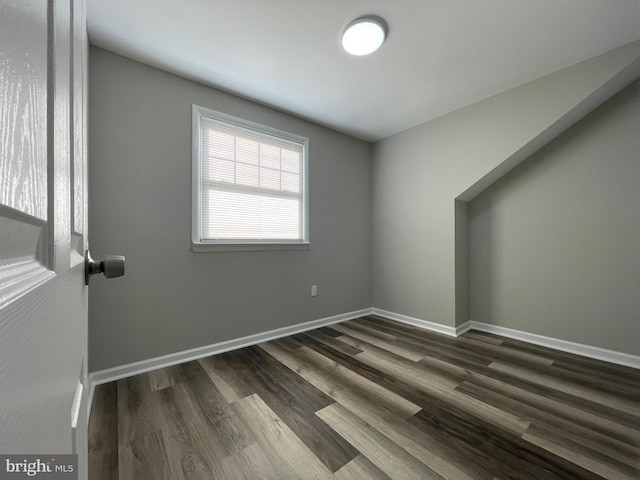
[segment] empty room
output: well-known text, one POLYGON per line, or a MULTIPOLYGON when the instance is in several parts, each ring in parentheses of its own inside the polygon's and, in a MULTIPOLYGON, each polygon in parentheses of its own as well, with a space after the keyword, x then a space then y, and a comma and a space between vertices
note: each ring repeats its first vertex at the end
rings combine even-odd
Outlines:
POLYGON ((279 479, 505 480, 510 479, 639 479, 640 471, 640 3, 636 0, 422 1, 199 0, 194 2, 138 0, 1 0, 0 23, 0 478, 48 477, 98 480, 279 479))

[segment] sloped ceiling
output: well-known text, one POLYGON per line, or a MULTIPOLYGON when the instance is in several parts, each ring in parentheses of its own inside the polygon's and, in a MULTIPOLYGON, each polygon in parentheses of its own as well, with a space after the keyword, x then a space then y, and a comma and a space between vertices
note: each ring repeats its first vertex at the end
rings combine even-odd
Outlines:
POLYGON ((355 0, 195 0, 185 1, 151 0, 88 0, 88 26, 91 43, 141 62, 245 97, 371 142, 406 129, 640 38, 640 0, 631 0, 355 0), (351 57, 340 48, 340 33, 349 22, 365 13, 382 16, 390 26, 388 39, 379 51, 368 57, 351 57))

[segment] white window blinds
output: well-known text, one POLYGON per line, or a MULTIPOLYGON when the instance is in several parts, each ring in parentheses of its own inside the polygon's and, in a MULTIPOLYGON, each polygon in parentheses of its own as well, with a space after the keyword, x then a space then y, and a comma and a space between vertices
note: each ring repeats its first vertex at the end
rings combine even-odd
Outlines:
POLYGON ((200 241, 222 243, 280 243, 305 241, 305 142, 298 142, 206 116, 199 116, 200 144, 200 241))

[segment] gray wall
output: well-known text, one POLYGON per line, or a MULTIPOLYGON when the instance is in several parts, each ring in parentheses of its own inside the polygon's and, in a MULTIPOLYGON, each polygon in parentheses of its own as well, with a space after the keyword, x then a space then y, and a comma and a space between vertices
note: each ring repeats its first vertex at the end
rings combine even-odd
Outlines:
POLYGON ((465 206, 456 204, 457 199, 469 200, 578 119, 609 95, 621 88, 620 83, 637 74, 640 45, 639 41, 533 81, 374 143, 372 180, 372 291, 374 308, 452 327, 468 321, 469 300, 465 281, 467 246, 464 230, 465 206))
POLYGON ((469 246, 467 202, 582 115, 624 79, 638 65, 640 41, 521 86, 383 140, 373 146, 297 118, 92 47, 90 61, 90 237, 94 258, 113 252, 128 256, 127 275, 115 281, 94 280, 90 294, 90 369, 94 371, 373 306, 388 311, 449 326, 459 325, 469 318, 469 246), (221 111, 310 138, 310 251, 195 253, 190 252, 191 103, 221 111), (319 297, 309 297, 310 284, 318 284, 319 297))
POLYGON ((548 145, 474 199, 469 207, 471 319, 478 321, 538 334, 638 355, 640 350, 640 167, 640 83, 637 81, 548 145))
POLYGON ((90 52, 90 246, 95 259, 111 253, 127 256, 126 276, 116 280, 93 279, 90 293, 90 369, 94 371, 282 327, 371 307, 370 194, 370 144, 239 98, 135 62, 94 47, 90 52), (191 203, 191 107, 193 103, 310 138, 310 251, 192 253, 190 239, 191 203), (318 284, 318 297, 309 297, 311 284, 318 284))

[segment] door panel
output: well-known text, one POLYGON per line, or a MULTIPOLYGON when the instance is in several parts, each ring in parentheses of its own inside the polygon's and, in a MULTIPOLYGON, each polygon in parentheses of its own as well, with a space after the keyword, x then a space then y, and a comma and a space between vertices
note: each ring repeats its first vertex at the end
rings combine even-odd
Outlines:
POLYGON ((0 45, 4 45, 0 52, 0 123, 2 130, 2 140, 0 144, 0 157, 2 161, 0 173, 0 204, 42 220, 47 221, 47 137, 35 132, 46 132, 47 122, 47 35, 48 10, 45 2, 7 0, 0 3, 0 45))
POLYGON ((0 6, 0 171, 0 453, 32 454, 79 453, 80 478, 86 478, 86 390, 82 397, 77 427, 72 429, 72 407, 79 382, 86 385, 87 301, 82 254, 86 247, 86 61, 87 43, 84 0, 2 0, 0 6))
POLYGON ((48 127, 51 140, 49 144, 50 152, 53 156, 49 165, 49 182, 53 188, 49 188, 50 220, 49 231, 53 238, 50 240, 53 247, 53 263, 49 265, 57 272, 66 271, 70 265, 70 234, 71 228, 70 207, 71 175, 70 171, 71 153, 70 80, 71 58, 71 17, 70 0, 54 0, 53 5, 53 15, 50 26, 49 37, 53 45, 54 59, 53 72, 49 72, 52 83, 49 88, 49 103, 52 114, 49 118, 48 127))
POLYGON ((85 67, 88 63, 88 45, 86 33, 86 16, 84 2, 75 1, 72 8, 71 29, 72 38, 71 47, 72 75, 72 87, 70 93, 72 135, 71 142, 71 203, 72 212, 71 217, 71 265, 84 261, 84 253, 88 248, 86 235, 87 227, 86 207, 87 191, 87 121, 85 105, 87 104, 87 76, 85 72, 85 67))
POLYGON ((0 313, 0 388, 2 392, 0 411, 0 453, 72 453, 74 440, 71 424, 71 407, 81 367, 82 345, 75 344, 68 334, 75 330, 80 319, 77 313, 85 303, 82 291, 79 287, 82 265, 54 277, 25 295, 5 306, 0 313))

